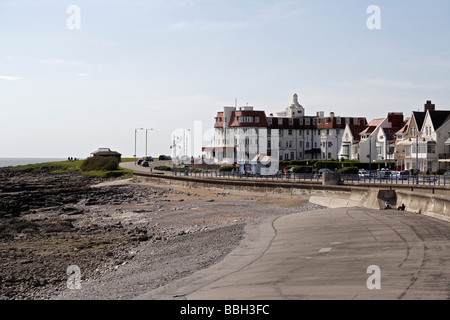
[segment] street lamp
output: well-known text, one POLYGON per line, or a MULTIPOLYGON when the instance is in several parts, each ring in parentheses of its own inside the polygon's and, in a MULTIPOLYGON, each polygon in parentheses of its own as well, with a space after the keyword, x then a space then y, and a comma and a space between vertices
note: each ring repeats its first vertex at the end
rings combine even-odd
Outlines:
POLYGON ((147 158, 147 134, 149 130, 151 131, 154 129, 152 128, 148 128, 150 129, 146 129, 146 140, 145 145, 146 149, 145 147, 146 152, 145 150, 145 155, 147 158))
POLYGON ((135 128, 135 150, 134 154, 135 160, 135 166, 137 162, 137 155, 136 148, 137 132, 139 130, 143 130, 143 128, 135 128))
POLYGON ((187 144, 185 134, 186 131, 189 131, 190 133, 190 129, 183 129, 183 151, 184 155, 188 156, 187 155, 186 148, 187 148, 187 144))
MULTIPOLYGON (((419 184, 419 180, 418 159, 419 147, 418 149, 419 141, 419 137, 417 133, 416 136, 416 168, 416 184, 419 184)), ((412 140, 410 137, 409 141, 411 142, 412 140)), ((423 137, 423 141, 426 141, 425 137, 424 139, 423 137)))

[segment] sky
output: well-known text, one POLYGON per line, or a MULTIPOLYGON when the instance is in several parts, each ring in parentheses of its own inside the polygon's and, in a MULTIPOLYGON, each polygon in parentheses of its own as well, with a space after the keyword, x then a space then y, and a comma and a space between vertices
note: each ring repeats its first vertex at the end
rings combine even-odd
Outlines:
MULTIPOLYGON (((233 0, 0 0, 0 157, 72 157, 85 158, 102 146, 120 152, 125 157, 144 156, 147 145, 147 155, 171 154, 172 135, 186 135, 201 132, 204 147, 209 144, 215 116, 224 106, 249 105, 268 114, 282 111, 291 104, 293 94, 297 93, 307 115, 315 115, 317 111, 333 112, 338 116, 362 116, 369 120, 386 117, 388 112, 403 112, 406 118, 414 111, 422 110, 426 100, 432 100, 437 109, 448 110, 450 106, 450 4, 448 0, 410 1, 388 0, 313 0, 307 1, 233 0)), ((197 148, 189 151, 195 155, 201 154, 197 148)))

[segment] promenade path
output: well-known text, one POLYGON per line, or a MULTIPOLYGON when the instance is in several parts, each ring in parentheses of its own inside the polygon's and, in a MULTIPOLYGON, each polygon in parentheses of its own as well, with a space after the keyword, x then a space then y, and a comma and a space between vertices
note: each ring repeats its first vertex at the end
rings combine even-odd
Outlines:
POLYGON ((352 299, 371 300, 426 299, 441 300, 450 298, 450 223, 429 217, 406 212, 400 213, 394 210, 374 210, 356 207, 352 208, 326 209, 284 216, 248 227, 246 239, 220 263, 166 286, 142 295, 139 299, 242 300, 311 299, 352 299))
POLYGON ((427 216, 394 210, 376 210, 359 207, 325 209, 272 218, 261 223, 247 225, 245 240, 218 264, 138 297, 142 299, 233 300, 318 299, 371 300, 426 299, 441 300, 450 298, 450 223, 427 216))

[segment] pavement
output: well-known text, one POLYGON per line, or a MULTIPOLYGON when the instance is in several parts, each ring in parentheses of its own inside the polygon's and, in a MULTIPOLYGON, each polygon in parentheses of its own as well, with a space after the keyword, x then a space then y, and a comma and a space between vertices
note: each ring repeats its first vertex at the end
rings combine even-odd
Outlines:
POLYGON ((418 214, 393 210, 377 210, 355 207, 347 208, 326 209, 289 215, 267 220, 262 223, 248 225, 245 238, 238 247, 217 264, 138 297, 138 299, 232 300, 336 300, 400 300, 442 300, 450 298, 450 223, 418 214))
MULTIPOLYGON (((261 223, 247 225, 245 240, 219 263, 140 296, 136 299, 169 300, 348 300, 450 300, 450 222, 406 211, 369 209, 360 207, 344 208, 331 208, 271 218, 261 223)), ((150 168, 144 168, 133 163, 120 163, 124 167, 143 172, 149 172, 150 168)), ((165 163, 152 162, 152 167, 165 163)))

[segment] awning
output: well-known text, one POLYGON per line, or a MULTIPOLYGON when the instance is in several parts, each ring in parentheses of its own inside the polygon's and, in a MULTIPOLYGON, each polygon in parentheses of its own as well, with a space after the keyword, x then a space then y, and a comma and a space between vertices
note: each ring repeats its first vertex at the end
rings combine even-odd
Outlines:
POLYGON ((204 147, 203 146, 202 151, 234 151, 237 149, 234 147, 204 147))
POLYGON ((258 162, 264 165, 266 165, 270 163, 271 159, 271 157, 267 155, 256 154, 253 159, 251 159, 250 163, 256 163, 258 162))
POLYGON ((450 146, 450 138, 446 140, 444 144, 444 145, 449 146, 450 146))

